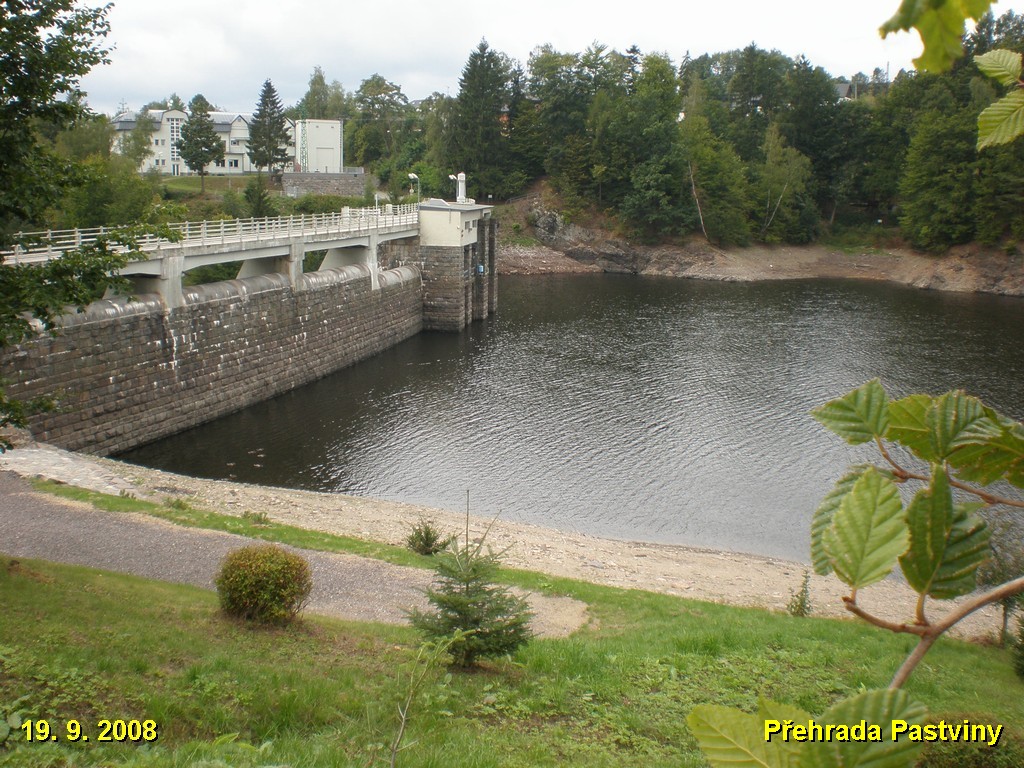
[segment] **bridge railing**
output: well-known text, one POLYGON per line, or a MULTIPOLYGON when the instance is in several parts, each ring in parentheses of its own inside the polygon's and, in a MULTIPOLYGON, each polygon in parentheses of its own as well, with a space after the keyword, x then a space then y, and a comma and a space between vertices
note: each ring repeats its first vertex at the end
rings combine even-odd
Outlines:
MULTIPOLYGON (((418 224, 418 207, 414 205, 386 206, 372 208, 346 209, 336 212, 293 216, 175 223, 168 226, 182 235, 180 241, 175 242, 149 235, 139 239, 139 249, 144 252, 157 252, 162 249, 193 245, 204 246, 310 235, 357 234, 404 229, 418 224)), ((14 239, 18 244, 13 249, 2 252, 6 262, 12 264, 42 262, 56 257, 63 253, 96 242, 100 237, 116 232, 115 228, 98 228, 17 233, 14 239)))

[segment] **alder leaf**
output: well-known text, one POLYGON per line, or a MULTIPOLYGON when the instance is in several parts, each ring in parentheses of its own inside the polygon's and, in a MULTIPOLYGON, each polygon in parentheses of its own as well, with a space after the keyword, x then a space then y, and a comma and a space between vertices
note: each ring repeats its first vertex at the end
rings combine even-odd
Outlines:
POLYGON ((944 460, 957 448, 967 444, 977 444, 980 435, 990 436, 997 433, 998 427, 990 419, 986 408, 978 398, 966 395, 963 391, 952 391, 938 398, 928 414, 931 444, 935 460, 944 460))
POLYGON ((823 545, 838 578, 851 587, 858 589, 880 581, 890 572, 910 543, 899 493, 894 482, 875 469, 869 467, 856 482, 851 491, 844 496, 830 526, 823 534, 823 545))
POLYGON ((1019 488, 1024 488, 1024 425, 1005 418, 987 408, 989 415, 989 420, 976 424, 978 428, 995 426, 995 431, 986 432, 979 428, 962 436, 955 450, 949 455, 949 463, 957 470, 957 474, 961 479, 985 485, 1004 479, 1019 488))
POLYGON ((889 426, 888 397, 878 378, 869 381, 840 398, 831 401, 811 411, 812 417, 850 444, 855 445, 871 441, 875 438, 884 436, 889 426))
POLYGON ((996 80, 1005 86, 1012 86, 1017 85, 1021 78, 1022 68, 1022 55, 1005 49, 997 49, 974 57, 974 62, 985 75, 996 80))
POLYGON ((998 101, 986 108, 978 117, 978 133, 977 150, 1010 142, 1024 134, 1024 90, 1016 89, 998 101))
POLYGON ((811 530, 811 557, 813 566, 816 573, 823 576, 832 572, 831 560, 825 549, 823 540, 824 534, 831 526, 835 514, 839 509, 843 499, 853 488, 855 484, 869 467, 867 464, 852 468, 843 478, 838 481, 832 490, 823 499, 816 510, 812 519, 811 530))
POLYGON ((919 593, 939 599, 950 599, 968 594, 976 588, 976 571, 989 556, 989 543, 990 533, 985 522, 972 513, 981 505, 954 505, 947 476, 941 467, 935 466, 931 487, 917 494, 907 510, 907 524, 910 534, 910 547, 900 559, 901 568, 910 586, 919 593))
POLYGON ((914 764, 923 746, 923 742, 911 742, 905 733, 897 742, 892 741, 892 722, 901 720, 913 725, 923 725, 928 713, 924 706, 912 700, 902 689, 869 690, 839 702, 820 717, 817 723, 851 726, 864 722, 880 726, 882 741, 831 741, 809 742, 801 757, 800 768, 905 768, 914 764))
POLYGON ((979 20, 989 9, 993 0, 903 0, 896 14, 879 29, 882 38, 893 32, 917 29, 924 46, 923 54, 913 61, 919 70, 937 73, 948 70, 956 60, 962 56, 962 40, 967 19, 979 20))
POLYGON ((764 718, 727 707, 715 705, 697 705, 687 717, 687 723, 709 763, 715 768, 797 768, 796 749, 780 740, 767 741, 764 736, 764 718))
POLYGON ((887 439, 900 443, 922 460, 930 462, 936 461, 930 437, 931 432, 928 422, 928 414, 935 401, 930 395, 916 394, 889 403, 890 426, 886 434, 887 439))

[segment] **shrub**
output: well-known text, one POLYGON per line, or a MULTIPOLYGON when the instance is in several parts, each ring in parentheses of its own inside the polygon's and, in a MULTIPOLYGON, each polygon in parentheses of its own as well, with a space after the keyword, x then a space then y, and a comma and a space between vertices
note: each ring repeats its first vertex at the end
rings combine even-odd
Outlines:
POLYGON ((272 544, 247 546, 233 551, 227 555, 215 580, 222 610, 228 615, 263 624, 287 624, 297 615, 307 601, 312 588, 312 580, 309 566, 305 558, 272 544))
POLYGON ((457 666, 466 667, 473 666, 479 658, 492 658, 510 654, 528 641, 532 635, 528 625, 531 614, 525 599, 511 593, 509 588, 493 583, 500 564, 499 556, 489 551, 484 555, 482 542, 474 547, 467 540, 464 545, 457 541, 446 550, 438 554, 435 569, 436 577, 435 586, 427 590, 427 597, 435 611, 428 613, 415 610, 409 614, 413 624, 431 639, 450 643, 448 651, 457 666))
POLYGON ((812 610, 812 606, 810 598, 810 572, 805 570, 801 586, 798 591, 791 593, 791 599, 788 604, 787 609, 790 615, 797 617, 806 617, 811 615, 812 610))
MULTIPOLYGON (((1024 743, 1013 734, 1004 733, 996 748, 980 743, 950 741, 946 742, 940 741, 927 744, 914 768, 1019 768, 1024 765, 1024 743)), ((953 718, 947 717, 947 722, 958 722, 959 716, 953 718)), ((975 722, 983 722, 985 718, 969 718, 975 722)))
POLYGON ((454 535, 446 536, 428 520, 420 520, 413 528, 406 540, 407 546, 415 552, 422 555, 431 556, 447 548, 455 539, 454 535))

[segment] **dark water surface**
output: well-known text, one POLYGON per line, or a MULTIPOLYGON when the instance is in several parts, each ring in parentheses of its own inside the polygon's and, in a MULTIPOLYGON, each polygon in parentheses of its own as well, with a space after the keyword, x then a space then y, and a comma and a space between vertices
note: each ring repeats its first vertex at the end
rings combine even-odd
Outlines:
POLYGON ((297 488, 336 491, 461 510, 470 489, 473 512, 610 537, 696 545, 807 560, 810 514, 849 463, 874 457, 831 436, 806 414, 811 408, 879 375, 891 396, 964 388, 1015 419, 1024 418, 1024 300, 928 292, 875 283, 810 281, 739 284, 590 274, 563 278, 501 278, 498 314, 461 335, 425 333, 369 360, 306 387, 121 456, 125 460, 186 474, 297 488))

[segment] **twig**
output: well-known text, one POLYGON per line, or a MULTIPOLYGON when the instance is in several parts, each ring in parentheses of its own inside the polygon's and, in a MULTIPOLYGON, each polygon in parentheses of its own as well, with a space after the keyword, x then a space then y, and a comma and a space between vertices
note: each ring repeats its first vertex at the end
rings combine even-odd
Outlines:
MULTIPOLYGON (((1002 497, 974 487, 950 477, 949 482, 951 486, 976 496, 990 506, 1003 505, 1020 508, 1024 508, 1024 500, 1019 500, 1002 497)), ((883 457, 892 468, 895 476, 901 480, 911 479, 930 484, 932 477, 908 471, 896 462, 889 453, 881 439, 876 436, 875 440, 883 457)))

